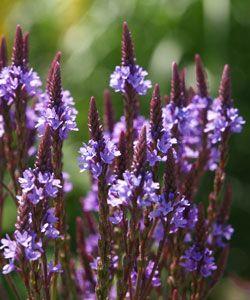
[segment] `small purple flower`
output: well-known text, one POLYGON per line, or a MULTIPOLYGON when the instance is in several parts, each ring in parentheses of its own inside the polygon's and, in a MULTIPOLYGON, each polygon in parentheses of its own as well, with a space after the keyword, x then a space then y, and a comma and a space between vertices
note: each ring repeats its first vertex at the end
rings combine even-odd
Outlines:
POLYGON ((70 182, 70 177, 68 173, 64 172, 63 173, 63 191, 66 193, 70 193, 68 192, 72 191, 73 187, 73 185, 71 181, 70 182))
POLYGON ((198 271, 202 277, 206 277, 211 276, 212 272, 217 269, 217 267, 214 262, 214 257, 212 256, 213 252, 210 250, 206 248, 205 249, 201 251, 199 247, 196 244, 185 251, 185 253, 181 258, 183 261, 179 264, 182 266, 189 272, 198 271))
MULTIPOLYGON (((154 273, 154 276, 152 278, 152 284, 154 287, 158 287, 161 286, 161 282, 159 272, 157 268, 154 273)), ((146 268, 146 273, 145 271, 146 278, 149 278, 153 269, 154 265, 154 261, 149 261, 149 262, 146 268)))
POLYGON ((112 207, 116 207, 120 205, 129 205, 131 200, 131 196, 133 195, 133 190, 140 185, 140 183, 142 179, 141 175, 140 175, 136 177, 133 172, 125 171, 123 175, 123 180, 119 179, 111 185, 109 191, 108 204, 112 206, 112 207))
POLYGON ((60 263, 56 265, 53 264, 53 261, 50 261, 47 266, 48 272, 48 274, 49 276, 53 274, 54 273, 61 273, 63 272, 62 267, 60 263))
POLYGON ((6 235, 6 238, 1 239, 1 244, 0 249, 3 249, 4 251, 4 255, 5 259, 15 259, 17 247, 17 244, 15 240, 11 240, 9 236, 10 235, 6 235))
POLYGON ((238 109, 234 108, 231 108, 227 109, 227 115, 230 120, 230 128, 231 132, 236 133, 240 133, 242 130, 244 123, 245 125, 245 120, 240 116, 239 115, 238 109))
POLYGON ((41 252, 38 250, 31 247, 27 247, 29 248, 25 248, 25 251, 26 259, 30 261, 34 261, 38 260, 41 256, 41 252))
POLYGON ((213 224, 213 230, 208 239, 208 241, 211 245, 214 239, 215 240, 216 246, 219 247, 225 247, 230 240, 234 232, 234 231, 233 227, 229 224, 224 224, 217 223, 213 224))
POLYGON ((113 214, 113 215, 109 217, 110 222, 115 225, 119 224, 122 220, 123 216, 123 215, 122 211, 116 210, 113 214))
POLYGON ((158 140, 157 144, 157 148, 164 154, 168 153, 167 152, 172 146, 173 145, 177 143, 177 140, 175 138, 171 138, 170 134, 168 133, 170 132, 164 131, 164 133, 162 135, 160 140, 158 140))
POLYGON ((125 92, 125 82, 128 77, 129 77, 130 73, 130 69, 128 66, 124 66, 120 67, 121 66, 116 66, 115 71, 111 74, 110 79, 110 85, 115 91, 116 92, 125 92))
POLYGON ((22 233, 19 231, 15 231, 15 238, 18 244, 19 244, 26 248, 29 246, 32 240, 32 235, 31 237, 27 231, 22 232, 22 233))
POLYGON ((58 219, 55 215, 55 208, 53 207, 51 208, 49 208, 46 213, 45 216, 41 230, 42 233, 45 233, 46 237, 50 239, 56 239, 60 236, 60 232, 56 229, 55 225, 58 220, 58 219))
POLYGON ((10 260, 8 264, 4 265, 2 271, 3 274, 8 274, 15 270, 15 267, 14 260, 10 260))
POLYGON ((35 176, 32 170, 30 169, 28 169, 23 172, 23 177, 21 177, 18 179, 22 189, 23 193, 26 193, 30 191, 34 188, 35 176))
POLYGON ((157 150, 153 149, 155 150, 152 151, 148 149, 147 152, 147 159, 149 163, 150 166, 153 167, 154 167, 156 163, 162 161, 166 161, 167 157, 167 156, 160 157, 162 156, 158 155, 157 150))
POLYGON ((100 154, 102 161, 106 163, 107 164, 111 164, 113 161, 115 157, 120 156, 121 152, 117 150, 117 148, 113 142, 109 140, 106 140, 105 147, 104 149, 100 154))
POLYGON ((152 87, 152 85, 150 80, 145 80, 145 78, 148 74, 143 68, 137 65, 132 67, 128 66, 118 66, 116 67, 114 72, 111 74, 110 79, 110 85, 116 92, 120 92, 125 93, 125 88, 126 82, 130 84, 139 95, 144 95, 146 94, 148 89, 152 87))

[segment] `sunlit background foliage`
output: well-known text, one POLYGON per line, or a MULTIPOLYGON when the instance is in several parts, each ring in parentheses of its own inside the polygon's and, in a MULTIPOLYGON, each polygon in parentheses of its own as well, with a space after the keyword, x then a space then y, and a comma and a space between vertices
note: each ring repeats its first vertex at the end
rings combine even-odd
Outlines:
MULTIPOLYGON (((250 239, 249 235, 250 221, 250 140, 249 136, 250 108, 250 93, 249 89, 250 77, 250 0, 18 0, 0 0, 0 33, 7 37, 9 46, 11 47, 16 24, 22 25, 25 31, 30 31, 31 53, 31 64, 45 80, 49 64, 57 50, 61 50, 63 54, 62 63, 64 87, 70 90, 74 96, 79 113, 78 120, 79 132, 72 134, 64 149, 64 167, 70 174, 75 188, 66 201, 70 231, 73 235, 72 248, 74 247, 74 217, 80 213, 79 198, 87 193, 88 185, 87 177, 79 174, 76 158, 80 143, 88 137, 87 122, 87 112, 90 95, 95 95, 101 111, 102 109, 102 92, 108 85, 110 73, 120 61, 121 22, 126 19, 133 34, 138 63, 149 71, 151 81, 160 83, 162 94, 169 93, 172 60, 178 62, 181 67, 186 66, 188 84, 194 83, 194 67, 193 58, 195 53, 200 53, 207 69, 211 94, 215 96, 218 88, 219 78, 224 64, 228 62, 232 66, 233 89, 233 97, 237 106, 247 121, 247 125, 242 134, 232 137, 228 176, 234 191, 234 198, 231 221, 235 229, 227 272, 227 278, 223 280, 213 293, 210 299, 249 299, 250 281, 250 239)), ((4 231, 12 231, 15 218, 15 210, 10 201, 6 206, 4 217, 4 231)), ((120 95, 114 94, 113 99, 118 119, 122 112, 122 101, 120 95)), ((141 102, 144 114, 148 114, 150 93, 141 102)), ((205 181, 203 191, 199 196, 202 200, 207 197, 207 192, 211 187, 209 181, 205 181)))

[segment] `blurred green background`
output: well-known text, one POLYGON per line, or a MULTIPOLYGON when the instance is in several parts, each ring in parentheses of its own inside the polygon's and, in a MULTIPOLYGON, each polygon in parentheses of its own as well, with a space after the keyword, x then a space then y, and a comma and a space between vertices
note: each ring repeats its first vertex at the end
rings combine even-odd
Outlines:
MULTIPOLYGON (((73 234, 75 216, 80 214, 79 197, 85 194, 88 188, 87 176, 79 174, 76 158, 81 142, 87 138, 87 112, 90 95, 96 96, 101 111, 102 109, 102 92, 108 85, 110 72, 120 63, 120 46, 122 22, 126 19, 134 37, 137 62, 148 70, 151 80, 160 84, 162 93, 169 93, 171 72, 171 63, 174 59, 181 67, 186 66, 188 84, 194 83, 194 69, 193 58, 195 53, 200 53, 207 69, 211 94, 216 95, 223 64, 228 63, 232 66, 233 96, 235 103, 248 124, 250 120, 250 92, 249 88, 250 78, 250 0, 91 0, 0 0, 0 33, 6 36, 11 47, 16 24, 20 24, 24 30, 30 32, 31 53, 31 64, 44 80, 45 79, 49 64, 57 50, 61 50, 63 54, 62 62, 63 84, 65 89, 69 89, 74 97, 79 114, 78 119, 79 132, 71 135, 64 148, 64 159, 65 169, 69 172, 75 188, 67 200, 70 230, 73 234)), ((235 229, 226 277, 213 292, 211 299, 241 300, 250 298, 250 243, 249 233, 250 223, 250 150, 249 126, 245 126, 243 133, 232 138, 228 174, 234 190, 234 198, 231 221, 235 229)), ((15 208, 8 203, 5 212, 4 231, 10 231, 15 221, 15 208)), ((122 112, 122 98, 116 94, 113 98, 118 119, 122 112)), ((148 114, 148 106, 150 95, 141 99, 144 114, 148 114)), ((203 198, 207 196, 204 191, 203 198)))

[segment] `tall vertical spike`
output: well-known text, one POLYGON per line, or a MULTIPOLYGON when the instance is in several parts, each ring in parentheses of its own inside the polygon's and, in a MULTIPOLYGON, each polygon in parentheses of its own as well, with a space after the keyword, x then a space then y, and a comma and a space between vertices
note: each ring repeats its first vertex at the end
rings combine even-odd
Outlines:
POLYGON ((51 82, 53 73, 54 71, 55 66, 57 62, 60 63, 61 59, 61 52, 57 52, 54 58, 51 63, 48 73, 47 80, 47 84, 46 88, 48 92, 49 90, 49 86, 51 82))
POLYGON ((122 178, 122 174, 125 172, 126 168, 127 151, 126 146, 126 136, 124 131, 121 131, 118 144, 118 150, 120 151, 121 155, 117 157, 116 158, 115 169, 116 175, 117 173, 118 178, 122 178))
POLYGON ((155 84, 154 88, 153 93, 150 104, 150 130, 152 137, 155 141, 160 138, 163 127, 162 110, 161 104, 160 89, 158 84, 155 84))
POLYGON ((101 125, 98 111, 96 107, 96 102, 94 97, 91 97, 90 104, 89 112, 88 117, 88 123, 90 136, 94 141, 98 141, 99 142, 103 140, 103 132, 102 125, 101 125))
POLYGON ((146 126, 144 126, 141 131, 139 138, 138 144, 136 145, 133 162, 134 169, 136 173, 137 174, 139 174, 141 172, 145 165, 147 157, 147 147, 146 130, 146 126))
POLYGON ((198 93, 201 97, 208 97, 208 89, 207 84, 206 75, 201 58, 198 54, 195 55, 196 71, 196 77, 198 93))
POLYGON ((0 70, 5 67, 7 66, 7 48, 6 41, 5 37, 2 37, 1 41, 0 50, 0 70))
POLYGON ((178 107, 181 103, 181 84, 180 77, 177 64, 174 62, 172 65, 172 74, 171 87, 170 100, 176 104, 178 107))
POLYGON ((18 66, 23 66, 23 37, 22 30, 20 25, 17 25, 16 30, 12 55, 12 61, 13 65, 18 66))
POLYGON ((223 71, 220 84, 219 91, 219 96, 220 98, 223 102, 225 106, 230 106, 232 101, 231 98, 231 82, 230 69, 229 65, 225 65, 223 71))
POLYGON ((124 22, 123 24, 122 43, 122 65, 125 66, 134 66, 135 62, 134 46, 132 41, 131 34, 128 27, 127 22, 124 22))
POLYGON ((62 99, 62 92, 61 73, 60 64, 57 60, 54 65, 54 68, 52 76, 48 86, 49 87, 48 89, 50 101, 50 105, 56 109, 60 106, 62 99))
POLYGON ((40 171, 52 171, 51 152, 51 132, 50 127, 48 124, 45 129, 45 131, 40 143, 38 149, 37 157, 35 165, 40 171))

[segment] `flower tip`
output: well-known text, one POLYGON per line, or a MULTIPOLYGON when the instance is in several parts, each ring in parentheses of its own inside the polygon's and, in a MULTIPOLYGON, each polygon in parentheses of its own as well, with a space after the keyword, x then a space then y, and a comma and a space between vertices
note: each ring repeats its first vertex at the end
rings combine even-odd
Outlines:
POLYGON ((17 25, 16 30, 14 41, 13 52, 12 57, 12 61, 14 65, 18 66, 22 66, 23 62, 23 36, 22 29, 20 25, 17 25))
POLYGON ((60 64, 62 54, 61 51, 58 51, 55 56, 54 60, 55 62, 59 62, 60 64))
POLYGON ((90 101, 90 108, 93 108, 91 109, 95 108, 96 110, 96 104, 95 97, 93 96, 91 96, 90 101))
POLYGON ((124 20, 123 25, 123 29, 124 33, 125 31, 129 31, 128 25, 126 20, 125 22, 124 20))
POLYGON ((6 39, 3 35, 1 39, 0 50, 0 69, 7 66, 7 46, 6 39))
POLYGON ((154 86, 153 93, 153 98, 159 98, 160 96, 160 87, 158 83, 157 82, 154 86))
POLYGON ((208 96, 208 91, 206 79, 206 75, 201 58, 199 54, 196 54, 195 56, 196 74, 196 79, 197 83, 198 93, 201 97, 205 97, 204 98, 208 96))
POLYGON ((227 64, 226 64, 223 69, 219 90, 219 97, 220 97, 224 104, 229 105, 231 104, 231 81, 230 66, 227 64))

